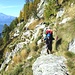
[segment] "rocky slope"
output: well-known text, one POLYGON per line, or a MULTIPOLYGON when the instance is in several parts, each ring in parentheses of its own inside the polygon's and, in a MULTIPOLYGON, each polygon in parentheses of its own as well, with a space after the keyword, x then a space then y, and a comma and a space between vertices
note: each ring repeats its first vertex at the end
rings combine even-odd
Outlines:
MULTIPOLYGON (((71 21, 72 17, 71 16, 67 16, 65 15, 66 14, 66 10, 63 7, 62 10, 60 9, 59 12, 57 13, 57 16, 55 17, 55 21, 49 24, 48 26, 46 22, 44 22, 44 20, 43 21, 41 21, 36 18, 36 19, 33 16, 31 18, 28 19, 28 22, 25 24, 22 22, 18 24, 17 24, 17 27, 13 30, 13 32, 10 33, 10 37, 12 39, 12 42, 7 46, 7 51, 4 56, 5 56, 5 59, 4 62, 1 64, 0 71, 2 71, 4 69, 4 71, 3 72, 5 72, 5 75, 7 73, 7 75, 10 75, 11 74, 11 75, 19 75, 19 70, 20 70, 20 75, 71 75, 69 74, 68 68, 66 64, 67 64, 67 58, 65 57, 65 55, 62 54, 65 53, 64 51, 67 51, 67 50, 65 50, 65 48, 64 47, 66 47, 66 45, 65 45, 67 41, 68 41, 68 43, 71 42, 70 40, 72 40, 72 39, 68 40, 68 38, 70 38, 70 37, 68 37, 68 35, 67 35, 68 33, 67 33, 63 35, 63 33, 65 33, 65 30, 67 31, 65 28, 66 26, 67 28, 71 28, 69 26, 67 27, 67 25, 71 21), (56 34, 55 34, 57 29, 56 21, 58 19, 59 21, 58 21, 58 24, 59 24, 59 29, 58 32, 59 32, 59 34, 57 34, 57 35, 59 35, 60 38, 58 39, 58 44, 61 44, 58 46, 58 51, 53 50, 53 54, 50 54, 49 55, 46 53, 46 47, 44 43, 43 40, 45 36, 45 31, 47 28, 52 28, 54 31, 53 31, 53 34, 55 39, 56 38, 56 34), (18 67, 17 70, 15 69, 16 70, 12 69, 12 68, 15 68, 16 65, 15 62, 18 64, 19 61, 20 67, 18 71, 18 67), (25 51, 27 49, 29 52, 27 52, 27 56, 26 57, 23 57, 26 52, 22 52, 22 51, 25 51), (33 25, 35 22, 39 22, 34 27, 33 25), (33 27, 33 29, 32 30, 29 28, 31 24, 32 25, 31 27, 33 27), (59 43, 60 42, 60 39, 62 37, 62 43, 59 43), (30 73, 31 70, 33 73, 30 74, 27 74, 30 73), (65 37, 68 37, 68 38, 65 39, 65 37), (8 51, 10 49, 11 51, 10 52, 8 51), (10 70, 10 73, 7 73, 10 70), (20 70, 21 68, 22 70, 20 70), (65 39, 65 42, 64 39, 65 39), (25 50, 22 49, 25 49, 25 50), (59 19, 59 18, 61 18, 59 19), (62 44, 64 44, 62 45, 62 44), (10 66, 10 65, 12 65, 10 66), (11 67, 12 66, 12 68, 11 67), (53 25, 53 26, 52 25, 53 25), (52 26, 52 27, 51 27, 52 26), (62 29, 61 28, 62 28, 62 29), (61 30, 60 29, 61 29, 61 30), (12 35, 11 34, 12 34, 12 35), (62 35, 62 36, 61 35, 62 35), (24 53, 24 54, 23 53, 24 53), (23 58, 22 57, 23 57, 23 58), (12 69, 12 70, 11 70, 12 69), (28 69, 29 69, 29 70, 28 69), (27 71, 28 70, 28 71, 27 71)), ((44 7, 46 3, 46 0, 41 0, 41 2, 38 4, 38 8, 37 8, 38 13, 37 16, 39 16, 40 19, 43 17, 44 7)), ((73 40, 72 43, 69 45, 69 50, 74 50, 75 44, 74 44, 75 42, 73 40)), ((57 42, 56 40, 53 41, 57 42)), ((67 48, 68 48, 68 45, 67 45, 67 48)), ((68 31, 70 31, 70 29, 68 31)), ((4 74, 4 73, 1 73, 4 74)), ((53 43, 54 44, 54 42, 53 43)), ((54 45, 53 46, 54 47, 54 45)), ((68 14, 67 14, 68 15, 68 14)), ((73 31, 74 32, 74 31, 73 31)))
POLYGON ((65 65, 66 61, 65 57, 61 56, 57 56, 53 54, 47 54, 46 51, 46 47, 44 46, 42 51, 41 52, 40 57, 38 57, 36 61, 34 63, 32 67, 33 73, 33 75, 69 75, 66 64, 65 65))

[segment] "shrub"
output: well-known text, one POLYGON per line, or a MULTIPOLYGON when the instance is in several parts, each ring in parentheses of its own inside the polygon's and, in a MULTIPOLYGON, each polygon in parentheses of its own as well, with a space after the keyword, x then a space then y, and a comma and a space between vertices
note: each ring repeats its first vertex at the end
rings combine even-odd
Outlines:
POLYGON ((45 7, 44 16, 46 20, 47 18, 47 20, 51 17, 49 16, 54 16, 56 14, 57 10, 56 11, 57 7, 56 2, 55 0, 48 0, 48 3, 45 7))
POLYGON ((28 54, 27 55, 27 51, 28 50, 24 49, 20 52, 22 53, 20 54, 23 59, 26 58, 28 54))
POLYGON ((15 55, 13 58, 14 63, 16 63, 16 64, 20 62, 21 60, 21 59, 20 55, 15 55))
POLYGON ((33 75, 32 68, 31 64, 30 66, 27 67, 23 69, 23 74, 26 75, 33 75))
POLYGON ((68 65, 71 70, 74 66, 73 62, 70 60, 68 60, 67 65, 68 65))
POLYGON ((22 69, 21 65, 18 65, 14 67, 14 69, 7 73, 9 74, 6 75, 19 75, 20 71, 21 73, 23 69, 22 69))
POLYGON ((75 56, 75 54, 71 52, 67 51, 65 54, 67 57, 72 58, 75 56))
POLYGON ((29 45, 30 50, 35 51, 37 51, 37 46, 35 42, 35 41, 30 44, 29 45))

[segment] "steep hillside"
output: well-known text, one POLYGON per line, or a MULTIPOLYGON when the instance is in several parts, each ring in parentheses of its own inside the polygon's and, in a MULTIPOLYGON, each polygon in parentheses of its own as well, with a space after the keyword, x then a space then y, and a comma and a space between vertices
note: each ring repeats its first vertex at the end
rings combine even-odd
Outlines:
MULTIPOLYGON (((0 61, 1 65, 0 70, 0 74, 3 75, 74 75, 75 73, 74 68, 75 70, 75 54, 73 53, 75 49, 74 43, 75 43, 74 39, 75 39, 75 20, 75 5, 74 0, 70 1, 69 0, 65 1, 64 0, 52 1, 52 5, 49 0, 40 0, 40 1, 37 6, 37 13, 34 12, 32 15, 28 16, 28 20, 27 18, 25 22, 25 18, 27 16, 24 16, 24 21, 23 19, 22 21, 23 17, 20 15, 19 19, 20 23, 18 23, 14 29, 10 32, 10 39, 6 46, 4 48, 1 52, 3 51, 3 57, 0 61), (53 36, 55 39, 52 46, 53 47, 52 54, 47 54, 46 49, 46 45, 44 40, 45 34, 45 32, 47 28, 49 28, 53 30, 53 36), (50 11, 46 11, 46 10, 51 9, 50 11), (49 4, 52 6, 50 8, 49 4), (35 17, 34 14, 36 15, 35 17)), ((35 4, 37 0, 34 1, 35 4)), ((22 13, 24 13, 23 11, 22 13)))

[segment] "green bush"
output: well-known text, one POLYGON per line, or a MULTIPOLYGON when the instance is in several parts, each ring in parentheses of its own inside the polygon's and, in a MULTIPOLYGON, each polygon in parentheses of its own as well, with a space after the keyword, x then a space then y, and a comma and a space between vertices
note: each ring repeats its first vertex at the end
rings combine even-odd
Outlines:
POLYGON ((58 8, 60 7, 56 5, 56 0, 48 0, 48 3, 45 7, 44 15, 45 19, 50 20, 48 19, 52 16, 55 16, 58 8))
POLYGON ((15 66, 13 70, 9 71, 4 73, 3 75, 19 75, 20 71, 21 73, 22 71, 23 70, 21 65, 19 64, 16 66, 15 66))
POLYGON ((32 66, 30 64, 29 66, 23 69, 23 75, 33 75, 32 68, 32 66))
POLYGON ((75 57, 75 54, 71 52, 68 51, 64 54, 68 57, 71 58, 75 57))

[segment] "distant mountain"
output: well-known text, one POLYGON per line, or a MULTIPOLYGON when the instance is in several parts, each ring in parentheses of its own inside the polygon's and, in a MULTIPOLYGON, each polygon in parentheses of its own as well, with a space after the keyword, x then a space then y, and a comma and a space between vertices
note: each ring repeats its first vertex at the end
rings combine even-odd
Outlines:
POLYGON ((0 25, 0 33, 1 33, 3 29, 3 25, 0 25))
POLYGON ((13 19, 14 21, 15 17, 11 16, 1 13, 0 14, 0 32, 1 34, 4 24, 10 25, 10 24, 12 21, 13 19))
POLYGON ((11 16, 1 13, 0 14, 0 25, 4 25, 5 24, 10 25, 10 24, 12 21, 13 19, 14 21, 15 17, 11 16))

